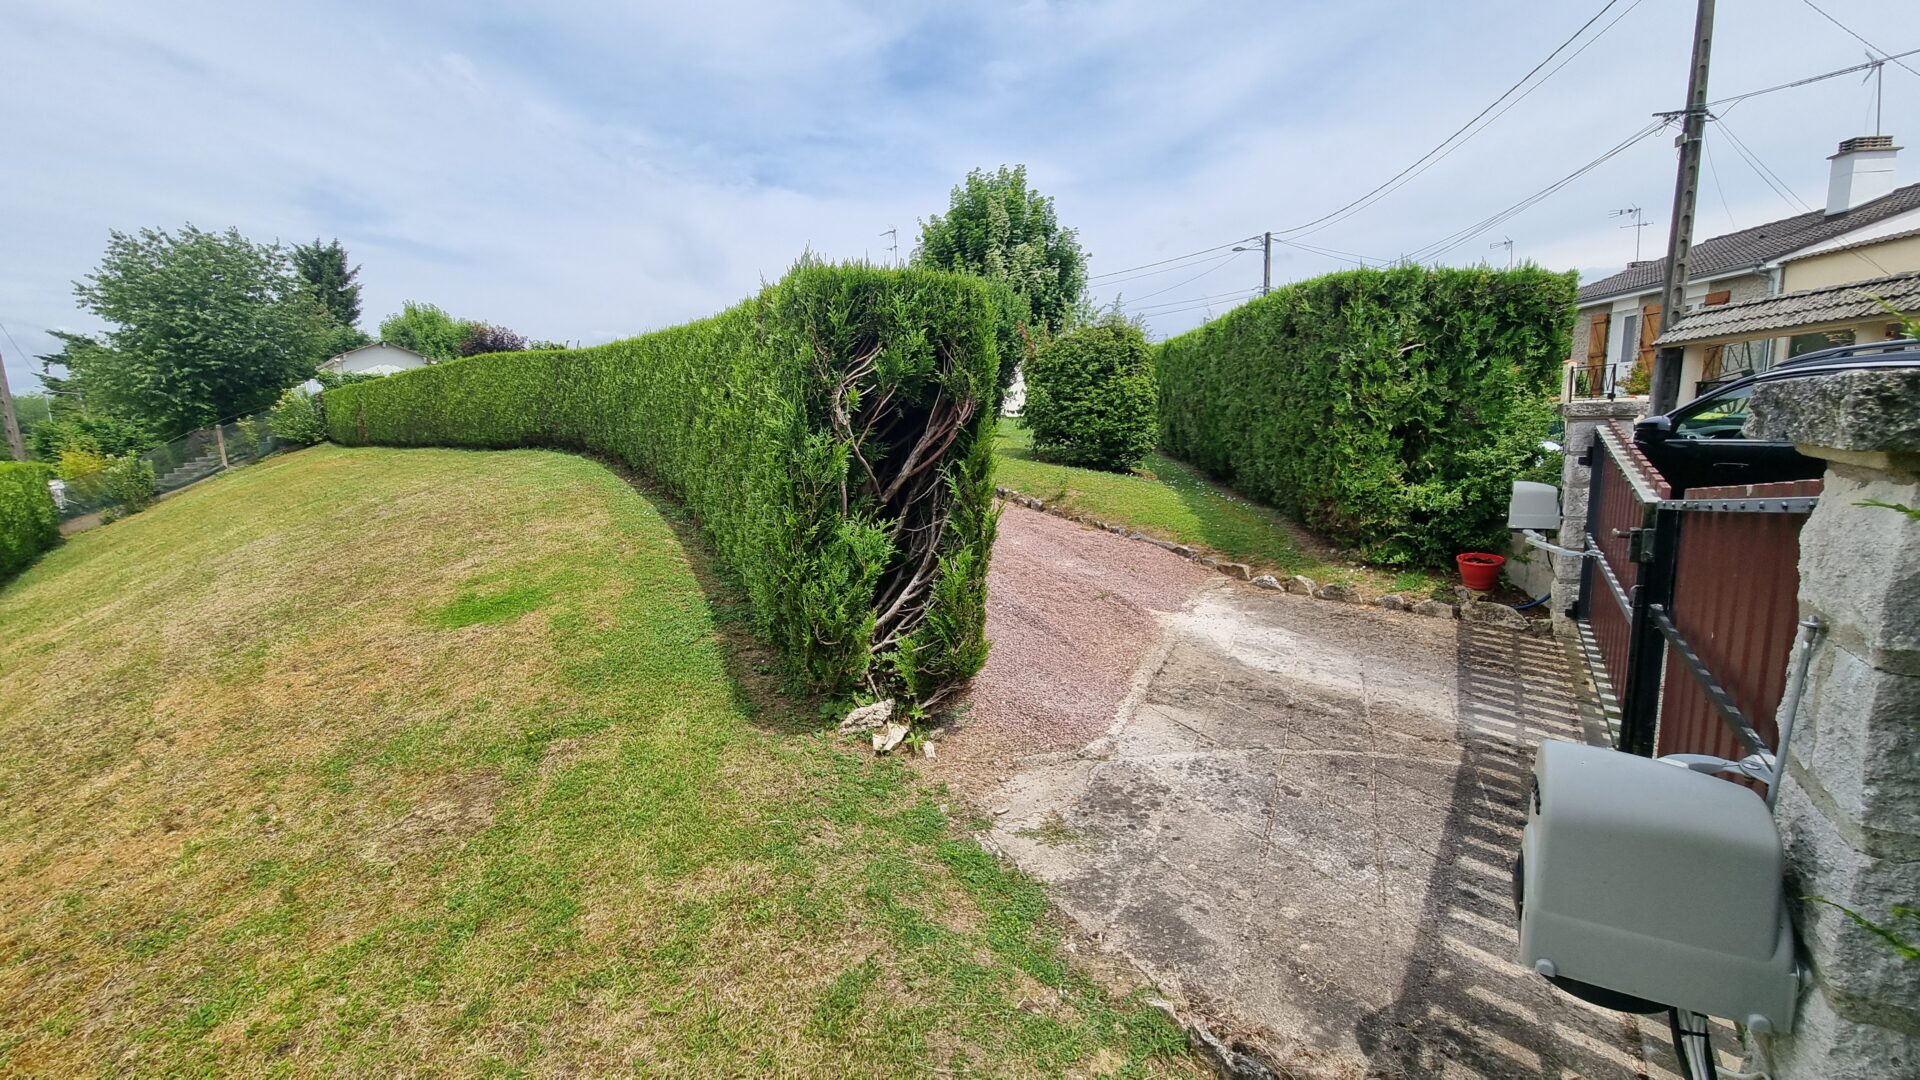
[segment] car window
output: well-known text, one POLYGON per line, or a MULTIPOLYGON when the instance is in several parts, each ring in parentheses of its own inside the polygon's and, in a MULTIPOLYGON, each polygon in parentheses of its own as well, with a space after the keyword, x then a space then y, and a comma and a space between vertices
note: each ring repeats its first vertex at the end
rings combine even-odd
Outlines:
POLYGON ((1720 439, 1743 438, 1748 415, 1748 406, 1753 386, 1749 384, 1714 398, 1698 411, 1679 420, 1674 427, 1674 436, 1689 439, 1720 439))

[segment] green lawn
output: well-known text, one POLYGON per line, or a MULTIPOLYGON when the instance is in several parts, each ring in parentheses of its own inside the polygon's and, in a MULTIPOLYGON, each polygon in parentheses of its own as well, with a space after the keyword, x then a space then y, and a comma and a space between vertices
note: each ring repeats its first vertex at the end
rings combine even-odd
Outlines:
POLYGON ((1327 544, 1275 510, 1256 504, 1209 480, 1192 467, 1154 451, 1137 474, 1118 474, 1048 463, 1033 457, 1031 432, 1007 417, 1000 423, 996 483, 1017 492, 1155 537, 1184 544, 1282 576, 1301 573, 1318 581, 1344 581, 1371 595, 1395 591, 1424 595, 1442 582, 1426 573, 1379 571, 1336 556, 1327 544))
POLYGON ((857 754, 773 688, 766 659, 743 643, 741 606, 689 553, 678 513, 587 459, 554 453, 319 448, 242 469, 66 543, 0 591, 0 1074, 355 1074, 1193 1075, 1179 1032, 1151 1009, 1068 965, 1041 888, 1004 868, 950 818, 942 793, 905 765, 857 754))

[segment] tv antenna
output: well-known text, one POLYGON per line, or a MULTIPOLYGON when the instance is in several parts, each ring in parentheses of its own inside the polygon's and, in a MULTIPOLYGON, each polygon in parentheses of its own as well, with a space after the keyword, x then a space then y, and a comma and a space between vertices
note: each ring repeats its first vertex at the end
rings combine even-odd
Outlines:
POLYGON ((877 235, 889 237, 890 241, 891 265, 896 268, 899 266, 898 251, 898 234, 897 227, 891 227, 877 235))
POLYGON ((1502 241, 1495 242, 1489 245, 1489 249, 1505 247, 1507 255, 1507 269, 1513 269, 1513 253, 1514 243, 1510 237, 1503 237, 1502 241))
POLYGON ((1619 227, 1623 229, 1631 228, 1635 230, 1635 251, 1634 262, 1641 262, 1641 243, 1642 231, 1651 224, 1644 219, 1644 212, 1640 206, 1634 205, 1629 207, 1610 211, 1608 217, 1627 217, 1631 219, 1630 223, 1619 227))
POLYGON ((1865 55, 1872 65, 1866 76, 1862 78, 1862 85, 1869 79, 1876 80, 1874 99, 1875 135, 1883 134, 1881 113, 1884 88, 1883 80, 1885 59, 1868 52, 1865 55))

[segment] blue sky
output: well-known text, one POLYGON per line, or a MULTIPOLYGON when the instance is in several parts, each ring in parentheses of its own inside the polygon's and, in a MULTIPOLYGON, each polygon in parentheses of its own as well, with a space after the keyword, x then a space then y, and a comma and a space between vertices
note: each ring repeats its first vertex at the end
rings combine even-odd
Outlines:
MULTIPOLYGON (((832 258, 889 257, 884 230, 898 226, 903 248, 969 167, 1021 162, 1081 236, 1096 275, 1307 222, 1393 175, 1539 61, 1603 3, 910 3, 411 3, 90 3, 83 0, 11 0, 0 36, 0 243, 0 343, 15 390, 31 390, 48 328, 93 329, 70 284, 95 266, 111 228, 233 225, 257 240, 339 237, 362 266, 367 330, 410 298, 546 338, 596 342, 711 314, 780 274, 805 247, 832 258)), ((1379 259, 1417 249, 1557 180, 1682 99, 1693 4, 1676 0, 1619 0, 1619 23, 1482 134, 1380 203, 1309 238, 1310 243, 1379 259)), ((1635 203, 1647 208, 1646 253, 1663 250, 1672 182, 1671 140, 1651 137, 1490 234, 1456 246, 1446 262, 1505 261, 1489 244, 1511 236, 1517 257, 1597 275, 1632 258, 1633 236, 1606 212, 1635 203)), ((1725 123, 1802 201, 1820 205, 1834 144, 1871 130, 1871 86, 1847 77, 1742 103, 1725 123)), ((1797 0, 1721 4, 1712 91, 1718 97, 1861 61, 1863 47, 1797 0)), ((1175 333, 1222 311, 1260 278, 1255 255, 1227 256, 1097 290, 1138 298, 1155 333, 1175 333)), ((1797 213, 1718 135, 1700 208, 1701 236, 1797 213)), ((1887 50, 1920 47, 1903 3, 1820 0, 1827 10, 1887 50)), ((1920 76, 1889 67, 1884 112, 1889 133, 1919 139, 1920 76)), ((1282 248, 1274 278, 1283 283, 1351 265, 1334 257, 1282 248)), ((1901 177, 1920 179, 1916 148, 1901 177)))

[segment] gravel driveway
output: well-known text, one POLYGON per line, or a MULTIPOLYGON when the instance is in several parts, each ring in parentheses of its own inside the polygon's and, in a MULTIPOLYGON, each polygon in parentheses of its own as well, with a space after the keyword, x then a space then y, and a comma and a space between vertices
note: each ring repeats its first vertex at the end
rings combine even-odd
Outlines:
POLYGON ((1508 867, 1521 825, 1526 778, 1537 741, 1581 737, 1567 669, 1554 643, 1469 624, 1267 592, 1213 574, 1158 549, 1009 505, 990 578, 989 632, 995 645, 963 726, 940 745, 940 771, 995 815, 989 842, 1043 881, 1084 929, 1137 964, 1159 984, 1262 1049, 1264 1057, 1298 1077, 1630 1077, 1661 1073, 1643 1057, 1649 1025, 1573 1001, 1515 963, 1508 867))

